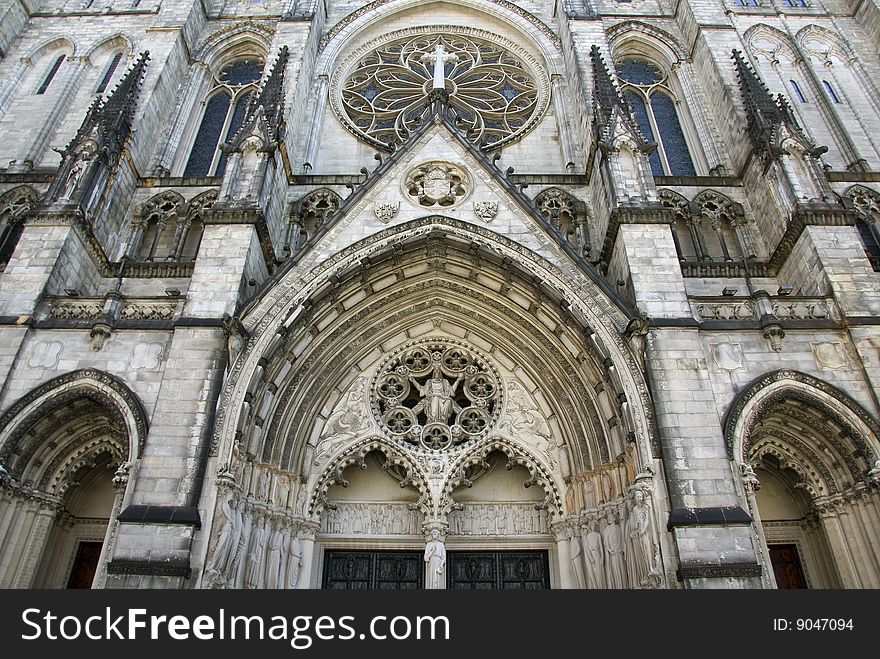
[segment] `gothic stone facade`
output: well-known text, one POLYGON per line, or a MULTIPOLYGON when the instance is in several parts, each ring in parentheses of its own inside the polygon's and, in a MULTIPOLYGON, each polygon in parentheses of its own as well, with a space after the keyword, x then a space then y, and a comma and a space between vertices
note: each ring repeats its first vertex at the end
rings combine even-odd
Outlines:
POLYGON ((258 588, 407 587, 695 588, 880 587, 880 287, 875 269, 880 267, 880 4, 875 0, 570 0, 510 2, 506 0, 206 0, 0 0, 0 583, 0 587, 258 588))

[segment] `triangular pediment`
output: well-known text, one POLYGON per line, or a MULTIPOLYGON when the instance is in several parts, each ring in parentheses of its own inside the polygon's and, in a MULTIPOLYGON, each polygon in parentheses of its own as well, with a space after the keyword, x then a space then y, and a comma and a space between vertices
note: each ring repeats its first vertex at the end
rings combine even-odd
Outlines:
MULTIPOLYGON (((311 272, 341 252, 380 234, 384 235, 430 217, 447 218, 458 226, 472 226, 475 234, 495 234, 516 244, 523 252, 523 260, 541 258, 573 281, 587 279, 590 290, 602 307, 614 310, 615 324, 623 326, 636 315, 631 305, 618 294, 614 288, 537 209, 533 201, 496 166, 495 161, 462 136, 448 120, 435 115, 430 124, 424 125, 391 155, 358 186, 329 220, 273 278, 275 283, 288 279, 291 269, 301 273, 311 272)), ((265 303, 258 300, 249 305, 246 315, 257 314, 265 303)), ((272 298, 273 283, 264 287, 262 296, 272 298)))

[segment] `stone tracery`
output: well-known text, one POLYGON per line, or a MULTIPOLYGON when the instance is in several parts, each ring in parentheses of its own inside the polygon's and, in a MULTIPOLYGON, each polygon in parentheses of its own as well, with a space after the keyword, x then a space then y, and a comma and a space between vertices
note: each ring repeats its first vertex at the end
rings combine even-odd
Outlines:
POLYGON ((439 27, 393 39, 369 50, 359 52, 353 61, 342 66, 334 79, 336 90, 332 97, 339 118, 360 138, 380 148, 388 149, 401 142, 420 125, 427 97, 434 85, 434 66, 422 57, 435 53, 438 46, 450 55, 445 68, 445 82, 450 105, 462 128, 473 141, 486 147, 496 148, 519 138, 538 120, 547 104, 546 82, 533 65, 527 65, 511 46, 502 46, 489 39, 489 33, 472 36, 468 29, 439 27))

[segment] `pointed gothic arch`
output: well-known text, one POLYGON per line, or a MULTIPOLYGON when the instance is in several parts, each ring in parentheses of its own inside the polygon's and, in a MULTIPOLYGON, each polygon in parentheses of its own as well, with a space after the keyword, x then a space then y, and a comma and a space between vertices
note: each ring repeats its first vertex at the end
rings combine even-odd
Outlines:
MULTIPOLYGON (((339 469, 363 462, 367 453, 412 457, 403 473, 429 484, 433 468, 446 479, 450 466, 441 449, 434 466, 417 449, 417 437, 390 436, 383 428, 390 406, 375 396, 380 366, 426 341, 439 353, 454 346, 479 357, 499 373, 489 378, 500 390, 485 438, 453 450, 448 459, 463 468, 476 450, 506 456, 520 483, 538 484, 547 497, 510 500, 511 511, 528 511, 533 503, 542 503, 553 519, 571 515, 597 500, 581 493, 586 482, 602 483, 598 500, 620 506, 629 483, 653 464, 654 454, 642 430, 648 414, 640 390, 630 388, 639 370, 602 311, 583 307, 584 288, 573 289, 561 272, 522 249, 506 258, 511 242, 495 233, 456 220, 433 216, 385 230, 340 252, 308 274, 291 267, 275 276, 280 279, 244 311, 243 323, 251 335, 241 356, 235 360, 218 414, 215 440, 223 479, 251 499, 273 501, 272 487, 259 484, 285 478, 304 500, 296 523, 312 527, 312 551, 338 547, 338 532, 327 532, 320 493, 339 482, 339 469), (598 313, 593 327, 582 314, 598 313)), ((539 518, 528 528, 543 529, 534 539, 548 546, 555 542, 539 518)), ((418 395, 394 405, 411 406, 413 416, 425 408, 418 395)), ((435 523, 442 525, 449 510, 431 503, 435 523)), ((449 388, 455 371, 443 371, 436 381, 449 388)), ((430 488, 434 502, 442 491, 439 482, 430 488)), ((412 388, 427 386, 422 373, 412 388)), ((437 418, 417 419, 427 428, 437 418)), ((504 529, 527 528, 518 521, 504 529)), ((479 503, 477 509, 500 505, 479 503)))
POLYGON ((17 245, 24 227, 23 220, 26 214, 39 203, 39 195, 31 186, 21 185, 5 192, 0 198, 0 271, 5 268, 17 245))
POLYGON ((880 512, 880 503, 875 466, 880 449, 880 424, 854 399, 830 384, 797 371, 776 371, 759 378, 740 393, 725 417, 725 435, 734 464, 743 475, 744 493, 757 524, 755 530, 768 572, 776 575, 768 580, 780 587, 876 587, 880 580, 880 552, 873 539, 872 522, 880 512))
MULTIPOLYGON (((0 492, 9 509, 23 515, 27 522, 4 530, 0 560, 5 567, 3 587, 62 587, 76 581, 78 547, 84 542, 99 546, 101 558, 109 551, 115 529, 115 520, 127 488, 130 470, 140 454, 147 431, 146 415, 136 395, 114 376, 86 368, 58 377, 27 393, 0 417, 0 463, 5 467, 0 492)), ((103 561, 96 553, 93 571, 80 588, 103 582, 103 561)))

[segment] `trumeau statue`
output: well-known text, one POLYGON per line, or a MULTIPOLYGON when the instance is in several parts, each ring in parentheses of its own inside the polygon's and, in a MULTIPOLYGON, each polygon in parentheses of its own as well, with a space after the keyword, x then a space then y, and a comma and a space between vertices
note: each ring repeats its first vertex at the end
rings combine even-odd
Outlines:
POLYGON ((301 541, 295 534, 290 537, 287 553, 287 566, 285 579, 287 588, 294 590, 297 586, 300 573, 303 563, 303 550, 301 541))
POLYGON ((427 565, 426 578, 426 588, 431 589, 443 589, 445 584, 444 575, 446 563, 446 552, 445 545, 440 536, 440 532, 436 529, 431 530, 431 539, 426 546, 424 556, 424 561, 427 565))

